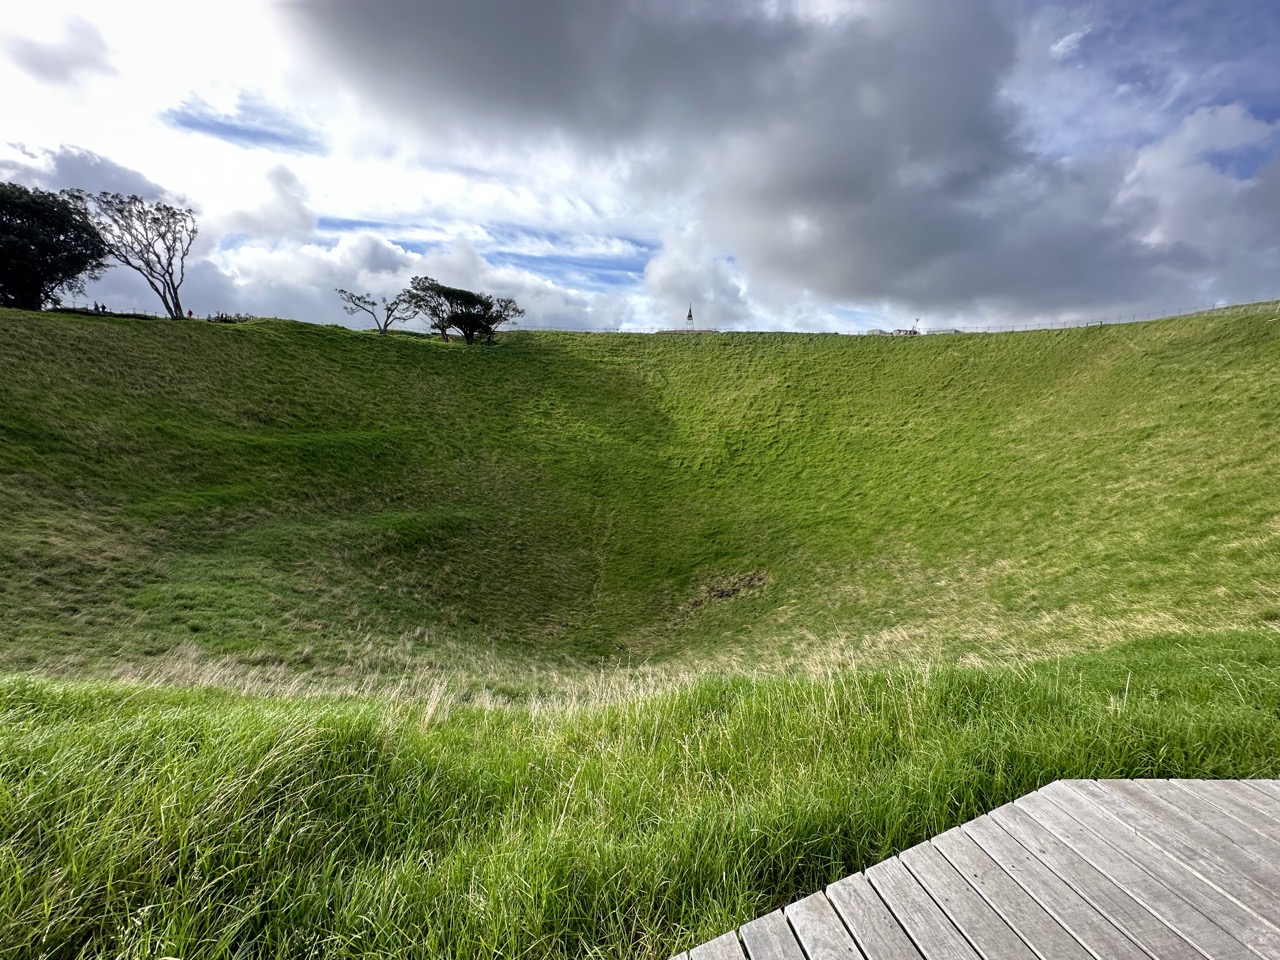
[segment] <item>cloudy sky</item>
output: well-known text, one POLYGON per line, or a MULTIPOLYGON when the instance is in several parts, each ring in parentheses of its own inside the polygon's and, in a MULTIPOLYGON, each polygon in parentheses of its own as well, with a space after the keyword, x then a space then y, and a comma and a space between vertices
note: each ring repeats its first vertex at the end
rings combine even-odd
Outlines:
MULTIPOLYGON (((201 231, 182 296, 200 314, 220 310, 360 325, 342 312, 333 287, 392 295, 416 274, 516 298, 529 311, 524 324, 624 330, 680 325, 690 302, 700 325, 729 329, 857 330, 872 327, 973 325, 1068 320, 1280 297, 1280 11, 1273 0, 545 0, 240 0, 176 5, 155 0, 44 1, 10 9, 0 27, 0 88, 6 91, 0 178, 43 188, 107 189, 175 200, 196 209, 201 231)), ((88 293, 114 306, 159 307, 141 279, 118 267, 88 293)))

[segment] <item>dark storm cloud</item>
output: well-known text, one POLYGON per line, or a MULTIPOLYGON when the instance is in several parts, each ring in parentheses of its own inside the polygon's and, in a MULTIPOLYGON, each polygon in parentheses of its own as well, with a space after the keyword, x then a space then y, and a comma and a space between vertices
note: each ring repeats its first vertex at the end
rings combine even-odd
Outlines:
POLYGON ((161 118, 172 127, 213 137, 242 147, 275 149, 299 153, 322 154, 326 151, 325 144, 318 134, 298 122, 283 111, 255 96, 240 94, 235 111, 228 113, 219 112, 198 97, 162 113, 161 118))
POLYGON ((861 119, 852 137, 834 115, 826 123, 785 123, 753 140, 749 149, 727 148, 716 163, 718 175, 707 187, 706 217, 713 239, 732 245, 753 273, 793 282, 841 300, 884 299, 921 307, 960 309, 980 306, 1012 311, 1048 311, 1131 300, 1155 286, 1175 282, 1192 257, 1183 247, 1155 247, 1138 239, 1149 215, 1141 203, 1121 204, 1114 198, 1124 179, 1125 167, 1106 162, 1060 166, 1023 153, 1007 138, 980 136, 982 122, 998 131, 999 119, 976 104, 956 106, 973 124, 947 133, 944 121, 922 123, 920 137, 902 125, 911 97, 891 81, 881 84, 884 112, 861 119))
POLYGON ((86 74, 97 73, 110 74, 116 72, 107 59, 108 48, 99 30, 85 20, 77 18, 67 23, 63 40, 55 42, 43 42, 25 37, 12 37, 5 40, 5 47, 14 63, 26 73, 44 82, 63 85, 76 83, 86 74))
POLYGON ((29 159, 29 163, 0 161, 0 177, 20 182, 28 186, 54 191, 70 188, 82 189, 90 193, 105 191, 130 195, 138 195, 149 200, 171 199, 166 190, 136 170, 121 165, 94 152, 64 145, 56 150, 33 151, 18 146, 29 159))
MULTIPOLYGON (((1043 155, 1030 143, 1007 87, 1019 59, 1019 18, 1044 5, 1000 0, 885 0, 863 4, 856 14, 827 19, 802 15, 786 3, 556 0, 531 5, 523 0, 378 0, 363 4, 317 0, 290 7, 302 35, 356 90, 431 136, 565 143, 585 155, 609 153, 629 161, 623 184, 674 197, 695 196, 708 250, 727 250, 747 274, 845 302, 885 301, 910 306, 1038 314, 1140 301, 1154 290, 1202 289, 1224 259, 1159 230, 1163 184, 1197 190, 1195 177, 1172 171, 1141 195, 1127 187, 1137 154, 1115 148, 1085 156, 1043 155)), ((1054 5, 1098 14, 1098 23, 1060 41, 1054 57, 1078 59, 1116 84, 1149 85, 1151 97, 1209 102, 1270 83, 1221 70, 1215 94, 1201 88, 1194 98, 1178 61, 1135 52, 1154 37, 1175 54, 1203 28, 1216 38, 1220 63, 1245 21, 1215 27, 1203 4, 1164 0, 1146 7, 1171 23, 1146 33, 1138 14, 1100 4, 1054 5)), ((665 262, 648 276, 667 295, 694 280, 665 262)), ((1272 48, 1261 42, 1243 50, 1247 59, 1272 48)), ((1250 169, 1265 169, 1266 153, 1249 159, 1250 169)), ((707 262, 723 273, 729 262, 715 255, 707 262)))
POLYGON ((297 24, 328 60, 384 102, 395 103, 420 121, 474 125, 494 121, 504 129, 560 130, 609 142, 648 130, 689 129, 711 116, 723 125, 769 104, 778 105, 789 100, 791 66, 815 40, 815 31, 790 15, 763 16, 760 3, 724 4, 683 0, 541 0, 535 4, 518 0, 384 0, 355 4, 339 0, 318 0, 291 5, 297 24))

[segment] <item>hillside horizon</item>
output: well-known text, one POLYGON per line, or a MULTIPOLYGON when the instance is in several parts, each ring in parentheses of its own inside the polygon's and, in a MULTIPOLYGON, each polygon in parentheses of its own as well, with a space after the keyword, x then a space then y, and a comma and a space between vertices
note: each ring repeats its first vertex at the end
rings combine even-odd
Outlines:
POLYGON ((1280 330, 1272 313, 1245 308, 1235 314, 1041 333, 905 338, 746 334, 693 337, 518 333, 486 349, 282 321, 218 324, 0 313, 0 822, 0 950, 26 956, 599 957, 667 958, 1060 778, 1268 778, 1280 775, 1280 440, 1280 330))
POLYGON ((1210 629, 1261 631, 1280 617, 1280 600, 1258 573, 1274 567, 1280 535, 1274 424, 1280 421, 1280 351, 1270 313, 1246 310, 1215 316, 1017 335, 893 338, 751 333, 690 337, 515 332, 493 348, 465 350, 406 333, 387 337, 284 320, 222 325, 3 313, 0 379, 4 634, 0 666, 58 673, 199 677, 201 666, 276 683, 300 680, 339 687, 361 678, 451 675, 516 696, 592 668, 799 670, 927 656, 943 662, 1046 656, 1142 637, 1210 629))

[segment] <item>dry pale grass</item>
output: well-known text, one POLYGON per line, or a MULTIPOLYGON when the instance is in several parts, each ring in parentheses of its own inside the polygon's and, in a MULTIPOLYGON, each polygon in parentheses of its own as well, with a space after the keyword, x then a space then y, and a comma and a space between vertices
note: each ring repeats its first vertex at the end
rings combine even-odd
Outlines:
MULTIPOLYGON (((571 663, 517 663, 496 652, 448 650, 448 669, 417 656, 413 642, 405 639, 382 648, 371 635, 349 663, 338 669, 301 670, 277 663, 252 664, 239 657, 212 657, 192 643, 146 660, 116 664, 102 674, 108 679, 156 687, 214 688, 245 695, 297 698, 374 698, 411 707, 417 722, 428 723, 458 703, 484 709, 523 706, 535 713, 571 711, 645 700, 693 685, 705 677, 759 679, 780 675, 815 678, 884 667, 912 670, 947 664, 971 667, 1015 667, 1154 637, 1194 637, 1208 625, 1165 613, 1136 612, 1126 617, 1099 616, 1080 607, 1024 618, 941 615, 916 623, 863 632, 844 624, 822 631, 801 627, 780 633, 764 644, 727 643, 713 652, 655 662, 607 662, 593 668, 571 663)), ((83 665, 69 662, 65 675, 85 676, 83 665)), ((1214 624, 1212 628, 1257 628, 1258 624, 1214 624)))

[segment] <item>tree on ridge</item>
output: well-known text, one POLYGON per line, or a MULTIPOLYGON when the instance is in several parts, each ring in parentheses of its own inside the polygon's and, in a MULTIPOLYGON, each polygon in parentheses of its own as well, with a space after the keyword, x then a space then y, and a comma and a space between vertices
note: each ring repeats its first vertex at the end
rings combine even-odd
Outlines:
POLYGON ((161 300, 167 315, 176 320, 185 316, 178 291, 185 278, 185 262, 198 231, 193 211, 161 202, 149 203, 139 196, 105 192, 90 196, 81 191, 70 191, 86 204, 106 244, 110 256, 139 273, 161 300))
POLYGON ((83 294, 85 279, 98 280, 107 266, 108 248, 81 200, 68 192, 57 194, 12 183, 0 184, 0 306, 36 311, 58 302, 60 292, 83 294))
POLYGON ((486 342, 492 342, 493 334, 500 325, 525 314, 512 298, 495 298, 490 295, 445 285, 428 276, 413 278, 406 294, 421 313, 427 316, 431 328, 439 332, 444 341, 449 340, 448 332, 451 328, 462 335, 467 344, 473 344, 479 336, 486 342))
POLYGON ((344 311, 352 316, 361 312, 367 313, 373 320, 380 335, 386 335, 392 323, 406 321, 416 316, 419 312, 416 306, 410 299, 406 290, 389 300, 385 297, 381 298, 381 316, 379 316, 379 304, 371 295, 354 293, 341 288, 335 288, 339 296, 344 302, 344 311))

